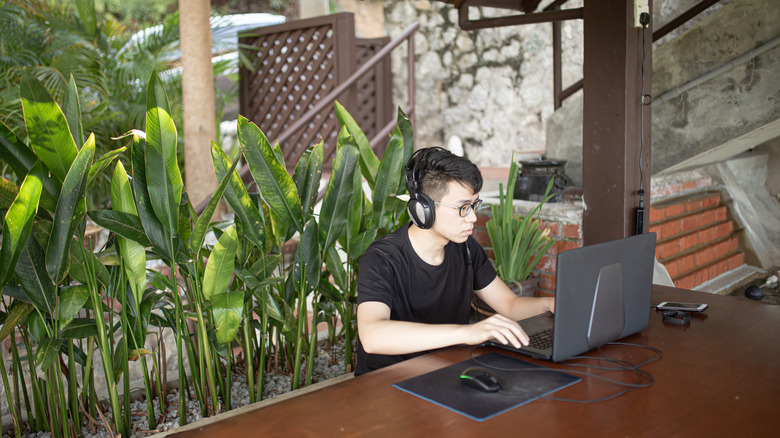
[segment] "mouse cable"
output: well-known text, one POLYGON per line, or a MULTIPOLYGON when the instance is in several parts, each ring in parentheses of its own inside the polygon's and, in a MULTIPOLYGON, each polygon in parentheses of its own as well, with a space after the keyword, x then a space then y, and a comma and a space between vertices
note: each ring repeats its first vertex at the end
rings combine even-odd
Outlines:
MULTIPOLYGON (((490 344, 485 343, 474 346, 470 351, 470 358, 480 365, 490 369, 509 372, 532 371, 548 371, 566 374, 574 374, 598 379, 626 388, 602 398, 585 400, 560 398, 547 396, 539 397, 547 400, 585 404, 601 402, 612 399, 638 388, 651 387, 654 383, 654 377, 646 371, 638 369, 640 367, 660 359, 664 353, 658 348, 638 344, 611 342, 606 345, 613 345, 643 348, 658 353, 653 357, 638 364, 633 364, 625 360, 606 357, 600 347, 596 348, 602 357, 584 356, 575 356, 567 360, 587 360, 606 361, 614 366, 609 367, 568 362, 564 361, 559 364, 571 367, 582 367, 596 370, 617 371, 630 371, 636 374, 637 383, 630 383, 587 372, 575 370, 557 369, 544 367, 538 368, 512 368, 498 367, 484 362, 474 355, 476 349, 490 344), (643 377, 647 380, 644 384, 643 377)), ((501 393, 507 395, 521 394, 503 390, 501 393)))

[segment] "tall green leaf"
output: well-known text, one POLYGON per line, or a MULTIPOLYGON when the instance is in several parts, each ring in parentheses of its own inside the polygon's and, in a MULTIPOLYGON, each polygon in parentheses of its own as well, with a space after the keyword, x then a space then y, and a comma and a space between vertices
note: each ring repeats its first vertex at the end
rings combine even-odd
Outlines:
POLYGON ((228 175, 229 159, 219 146, 212 142, 211 149, 212 159, 217 180, 222 180, 228 178, 229 183, 224 192, 225 197, 230 205, 233 209, 243 228, 244 235, 261 250, 265 247, 265 226, 264 219, 260 211, 252 201, 241 178, 235 170, 235 165, 231 166, 232 172, 228 175))
POLYGON ((168 261, 173 261, 175 253, 165 232, 162 225, 152 209, 149 193, 147 189, 147 185, 145 165, 145 143, 139 134, 134 133, 131 151, 133 176, 132 182, 138 214, 141 223, 151 245, 154 249, 168 261))
POLYGON ((176 235, 179 204, 183 187, 177 160, 177 135, 175 126, 171 115, 166 92, 155 71, 150 78, 147 95, 146 138, 145 165, 149 196, 153 210, 160 221, 172 235, 176 235))
POLYGON ((110 151, 102 156, 94 162, 89 171, 89 174, 87 188, 92 187, 99 174, 110 165, 113 160, 126 150, 126 147, 122 147, 117 149, 110 151))
MULTIPOLYGON (((403 143, 404 156, 402 162, 403 163, 407 163, 414 152, 413 128, 410 120, 399 106, 398 110, 396 127, 393 133, 394 136, 400 133, 403 143)), ((406 188, 405 178, 399 178, 399 186, 396 193, 402 193, 406 188)))
POLYGON ((325 194, 320 212, 320 244, 322 249, 326 250, 338 240, 345 231, 348 219, 349 205, 354 189, 354 175, 358 165, 359 155, 358 149, 350 144, 340 145, 333 162, 332 171, 325 194))
POLYGON ((205 299, 211 300, 213 296, 227 292, 234 266, 236 252, 238 248, 238 240, 235 226, 229 226, 219 238, 208 259, 203 279, 203 295, 205 299))
POLYGON ((82 284, 63 288, 60 294, 59 315, 60 329, 66 327, 75 317, 90 297, 90 292, 88 286, 82 284))
POLYGON ((70 75, 68 86, 65 96, 65 100, 62 109, 70 130, 72 138, 77 146, 83 144, 84 140, 83 135, 83 131, 81 121, 81 111, 78 93, 75 81, 72 75, 70 75))
MULTIPOLYGON (((137 242, 120 236, 116 239, 119 247, 119 254, 124 263, 123 264, 136 303, 140 304, 146 284, 146 256, 144 246, 137 242)), ((112 181, 111 193, 113 209, 122 212, 133 215, 137 214, 130 181, 120 160, 116 165, 112 181)))
POLYGON ((46 267, 50 277, 57 282, 64 276, 69 246, 69 239, 81 222, 86 212, 86 204, 85 195, 88 172, 91 165, 95 150, 94 135, 91 135, 73 162, 63 182, 63 189, 55 210, 54 221, 46 252, 46 267))
POLYGON ((34 309, 34 305, 18 300, 14 300, 0 331, 0 342, 4 341, 18 324, 25 320, 27 317, 34 309))
POLYGON ((16 175, 18 179, 23 179, 30 171, 36 163, 41 163, 43 190, 41 194, 40 205, 48 211, 53 211, 56 207, 56 200, 59 195, 61 187, 61 183, 57 180, 49 175, 49 170, 36 156, 34 152, 18 139, 14 133, 0 120, 0 156, 2 160, 8 163, 16 175))
POLYGON ((402 135, 398 127, 396 127, 385 151, 382 159, 380 163, 373 192, 373 203, 374 223, 379 226, 383 226, 380 220, 385 210, 385 200, 389 197, 395 195, 398 188, 398 183, 404 170, 404 144, 402 135))
POLYGON ((307 150, 296 165, 293 175, 293 179, 301 199, 302 210, 305 218, 310 217, 313 213, 320 186, 324 157, 324 144, 322 141, 307 150))
POLYGON ((235 338, 241 319, 243 309, 244 299, 243 292, 239 291, 232 291, 218 294, 212 297, 212 309, 214 314, 216 330, 216 338, 219 343, 224 345, 229 343, 235 338))
POLYGON ((77 145, 72 137, 65 117, 60 108, 43 85, 25 69, 22 76, 20 91, 24 116, 30 142, 37 156, 60 181, 64 180, 69 169, 78 152, 77 145))
POLYGON ((298 231, 303 233, 303 221, 302 208, 295 184, 285 168, 277 159, 266 137, 255 124, 240 115, 238 123, 238 139, 244 155, 247 160, 252 175, 269 207, 278 215, 281 220, 298 231))
POLYGON ((9 208, 4 219, 2 233, 3 239, 0 254, 0 286, 1 288, 12 275, 17 261, 32 232, 34 217, 37 211, 42 185, 42 166, 38 163, 25 178, 14 201, 9 208))
POLYGON ((335 110, 336 116, 341 126, 346 128, 349 133, 354 139, 360 151, 360 163, 363 175, 366 179, 372 188, 375 184, 380 162, 376 155, 371 148, 369 141, 352 116, 348 112, 339 102, 335 102, 335 110))
POLYGON ((292 282, 293 288, 297 291, 304 289, 307 294, 312 291, 317 287, 319 281, 322 265, 318 239, 318 229, 316 221, 310 220, 301 236, 300 242, 296 254, 293 266, 292 274, 292 282))
POLYGON ((152 246, 138 217, 132 214, 111 210, 92 210, 87 215, 98 225, 116 234, 139 243, 144 247, 148 247, 152 246))
MULTIPOLYGON (((219 202, 226 190, 240 158, 236 159, 223 177, 221 178, 218 186, 211 196, 207 205, 201 214, 197 219, 190 238, 190 249, 193 253, 197 254, 202 246, 212 217, 217 207, 219 202)), ((211 148, 220 148, 213 142, 211 142, 211 148)), ((212 160, 214 160, 214 152, 212 152, 212 160)))
POLYGON ((46 314, 53 314, 55 304, 56 289, 55 285, 49 276, 46 269, 46 259, 44 251, 33 235, 28 240, 23 250, 15 267, 15 272, 20 284, 26 295, 36 308, 46 314))

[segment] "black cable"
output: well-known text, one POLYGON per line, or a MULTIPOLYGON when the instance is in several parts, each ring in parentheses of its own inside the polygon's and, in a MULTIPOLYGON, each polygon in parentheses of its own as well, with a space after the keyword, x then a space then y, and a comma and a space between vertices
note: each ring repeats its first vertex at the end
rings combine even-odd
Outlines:
MULTIPOLYGON (((532 372, 546 371, 585 376, 602 380, 626 388, 602 398, 586 400, 561 398, 545 396, 539 397, 547 400, 585 404, 606 401, 612 399, 636 389, 649 387, 654 384, 654 377, 649 373, 639 368, 663 357, 663 351, 657 348, 643 345, 617 342, 611 342, 606 345, 613 345, 643 348, 658 353, 653 357, 637 365, 621 359, 609 358, 603 352, 600 347, 596 349, 602 357, 584 356, 575 356, 565 361, 560 362, 561 365, 572 367, 581 367, 595 370, 612 371, 630 371, 636 374, 637 383, 630 383, 613 379, 588 372, 568 369, 559 369, 543 367, 537 368, 508 368, 495 366, 482 361, 474 353, 476 349, 490 344, 481 344, 473 347, 470 351, 470 358, 483 367, 499 371, 516 372, 534 371, 532 372), (570 360, 588 360, 605 361, 613 366, 604 366, 574 363, 570 360), (644 377, 647 382, 642 382, 644 377)), ((501 391, 501 394, 508 395, 527 394, 522 392, 501 391)))
POLYGON ((644 107, 651 104, 653 97, 649 94, 645 94, 645 72, 646 50, 646 37, 647 29, 650 19, 649 13, 642 13, 640 16, 640 22, 642 25, 642 52, 641 75, 640 112, 640 145, 639 166, 640 184, 637 193, 639 197, 639 205, 636 211, 636 234, 641 234, 644 230, 644 200, 643 177, 644 133, 644 107))

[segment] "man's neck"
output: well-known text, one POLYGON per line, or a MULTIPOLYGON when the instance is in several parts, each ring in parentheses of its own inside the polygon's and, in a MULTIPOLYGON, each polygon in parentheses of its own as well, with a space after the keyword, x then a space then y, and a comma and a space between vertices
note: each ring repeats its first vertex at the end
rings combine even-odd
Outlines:
POLYGON ((409 226, 408 235, 413 249, 422 260, 431 265, 438 266, 444 261, 444 248, 450 241, 431 229, 424 230, 413 224, 409 226))

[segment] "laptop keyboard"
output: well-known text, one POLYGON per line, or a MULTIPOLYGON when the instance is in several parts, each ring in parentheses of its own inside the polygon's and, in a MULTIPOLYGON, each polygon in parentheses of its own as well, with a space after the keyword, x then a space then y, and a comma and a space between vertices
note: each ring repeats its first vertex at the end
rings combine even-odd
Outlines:
POLYGON ((530 340, 528 345, 541 350, 551 348, 552 346, 553 328, 549 328, 529 335, 530 340))

